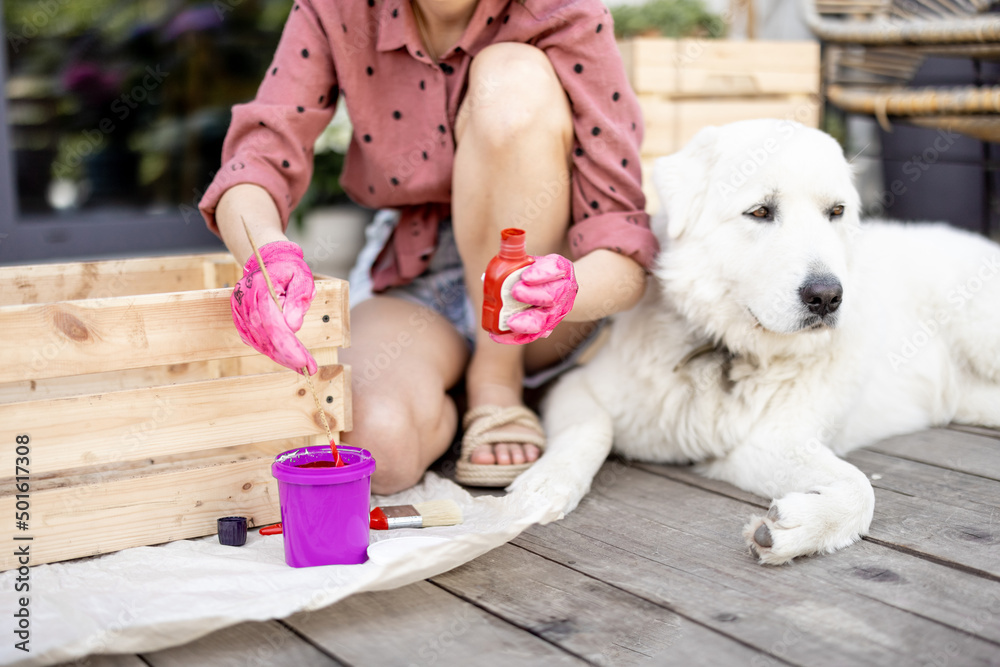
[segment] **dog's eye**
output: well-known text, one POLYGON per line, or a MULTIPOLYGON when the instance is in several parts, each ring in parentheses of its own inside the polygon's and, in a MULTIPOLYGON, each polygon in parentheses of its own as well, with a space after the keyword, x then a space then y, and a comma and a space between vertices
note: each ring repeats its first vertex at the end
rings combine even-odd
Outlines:
POLYGON ((830 219, 841 217, 844 213, 845 207, 842 205, 836 205, 830 209, 829 214, 830 219))
POLYGON ((760 206, 746 213, 745 214, 761 220, 768 220, 772 219, 772 213, 771 209, 766 206, 760 206))

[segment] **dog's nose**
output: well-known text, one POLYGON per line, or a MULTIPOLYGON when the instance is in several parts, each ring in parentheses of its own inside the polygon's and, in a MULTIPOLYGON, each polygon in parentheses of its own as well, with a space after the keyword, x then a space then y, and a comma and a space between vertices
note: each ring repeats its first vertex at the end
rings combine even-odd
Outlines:
POLYGON ((837 310, 842 303, 843 288, 838 279, 833 276, 827 275, 810 278, 799 288, 801 302, 808 307, 809 311, 822 317, 837 310))

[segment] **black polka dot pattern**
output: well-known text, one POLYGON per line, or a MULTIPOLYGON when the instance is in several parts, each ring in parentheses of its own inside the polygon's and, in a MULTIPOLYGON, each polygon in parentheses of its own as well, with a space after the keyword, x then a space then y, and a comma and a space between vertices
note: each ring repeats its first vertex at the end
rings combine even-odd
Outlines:
MULTIPOLYGON (((397 177, 384 167, 369 169, 366 176, 359 171, 348 184, 359 194, 368 192, 367 204, 392 205, 410 194, 407 189, 416 185, 422 186, 427 174, 438 180, 437 171, 428 169, 431 153, 435 154, 435 162, 451 159, 455 138, 449 115, 454 104, 454 84, 458 85, 461 92, 464 81, 456 78, 460 72, 465 75, 472 54, 456 44, 438 58, 422 50, 424 45, 410 40, 398 43, 402 48, 392 55, 378 53, 370 38, 351 68, 337 73, 341 79, 369 86, 353 97, 370 99, 373 84, 382 87, 399 82, 402 92, 415 81, 421 92, 430 92, 433 99, 447 100, 448 110, 429 111, 423 103, 411 109, 410 102, 383 100, 373 123, 360 123, 352 140, 363 144, 355 147, 372 159, 382 151, 408 153, 411 157, 428 163, 422 171, 419 167, 412 173, 422 174, 419 179, 411 178, 412 163, 397 177), (439 135, 437 145, 432 141, 421 146, 416 140, 408 146, 398 144, 419 136, 422 127, 432 140, 435 126, 439 135), (409 63, 407 75, 401 78, 395 63, 404 57, 409 63), (379 132, 380 140, 377 146, 371 132, 379 132), (439 126, 432 125, 435 114, 439 120, 439 126), (376 62, 380 79, 374 79, 376 62), (399 124, 388 124, 389 115, 399 124), (364 125, 370 126, 367 134, 363 129, 364 125), (404 105, 408 109, 405 115, 402 111, 404 105), (390 125, 393 131, 385 134, 390 125), (425 77, 430 77, 430 88, 425 77), (452 77, 442 79, 441 74, 452 77)), ((566 91, 577 126, 576 141, 571 144, 569 157, 585 172, 593 165, 604 177, 576 184, 573 200, 576 220, 594 217, 596 223, 613 211, 617 214, 621 208, 631 209, 630 203, 637 191, 637 179, 640 169, 631 169, 630 161, 638 157, 617 158, 624 173, 614 171, 614 153, 631 153, 640 121, 629 122, 626 116, 633 112, 635 97, 622 98, 629 93, 628 82, 602 59, 589 54, 606 55, 612 49, 613 25, 611 18, 606 16, 608 23, 608 37, 599 37, 604 31, 604 22, 591 23, 595 32, 591 33, 592 49, 577 51, 579 62, 570 56, 557 63, 566 91), (634 133, 631 141, 621 130, 631 125, 634 133), (580 194, 581 187, 590 197, 580 194), (578 75, 570 78, 569 71, 578 75), (623 196, 618 197, 619 185, 623 196), (616 104, 624 99, 624 106, 616 104)), ((314 41, 315 34, 300 32, 305 38, 292 34, 286 49, 271 64, 270 74, 275 77, 271 87, 301 84, 296 67, 296 53, 305 61, 302 65, 322 65, 330 58, 325 41, 314 41), (283 79, 276 79, 279 68, 283 79), (279 59, 285 64, 280 67, 276 64, 279 59)), ((353 0, 355 8, 349 31, 344 17, 342 29, 345 34, 354 36, 361 46, 362 38, 358 28, 388 14, 394 19, 403 18, 404 22, 390 21, 386 27, 394 37, 403 35, 404 23, 408 23, 407 8, 401 1, 385 0, 365 0, 370 10, 366 15, 359 0, 353 0)), ((517 16, 518 35, 507 32, 505 27, 491 28, 496 23, 508 24, 521 3, 504 3, 504 14, 479 16, 478 27, 470 26, 469 45, 479 44, 481 36, 492 42, 498 34, 500 40, 521 39, 521 31, 531 20, 530 13, 517 16)), ((314 86, 310 88, 299 87, 299 95, 290 87, 291 94, 285 96, 285 114, 293 108, 304 117, 305 110, 315 112, 324 109, 329 113, 344 93, 334 86, 324 95, 315 91, 322 86, 314 86)), ((300 176, 299 160, 312 160, 313 147, 309 142, 296 136, 293 140, 279 145, 268 157, 270 164, 290 173, 284 175, 286 179, 296 180, 300 176), (294 152, 293 145, 301 145, 301 153, 294 152)), ((572 243, 580 248, 611 247, 603 237, 604 226, 600 225, 602 231, 586 232, 571 237, 572 243)), ((276 126, 259 119, 259 127, 273 132, 278 126, 286 133, 287 117, 276 117, 265 112, 257 115, 273 118, 276 126)), ((628 221, 632 225, 644 225, 646 217, 637 211, 628 221)), ((418 224, 421 239, 425 239, 429 228, 425 220, 418 224)), ((635 255, 636 251, 630 236, 624 251, 635 255)), ((336 49, 335 21, 329 39, 336 49)), ((587 41, 585 25, 580 25, 583 41, 587 41)), ((303 17, 314 20, 312 7, 303 17)), ((252 119, 243 126, 252 130, 252 119)), ((412 261, 423 250, 411 254, 412 261)), ((425 102, 432 99, 419 95, 425 102)), ((291 24, 301 27, 294 19, 291 24)), ((294 9, 299 10, 301 5, 295 4, 294 9)), ((432 237, 424 245, 434 242, 432 237)))

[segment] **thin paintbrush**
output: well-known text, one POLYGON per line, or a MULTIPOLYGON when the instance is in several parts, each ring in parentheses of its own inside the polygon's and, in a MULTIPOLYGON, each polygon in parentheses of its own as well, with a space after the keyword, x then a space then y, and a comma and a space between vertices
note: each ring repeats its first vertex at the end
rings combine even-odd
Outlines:
MULTIPOLYGON (((303 367, 301 371, 310 389, 323 424, 330 444, 335 466, 340 467, 345 465, 339 453, 325 413, 307 368, 303 367)), ((265 281, 269 294, 281 313, 284 309, 278 298, 272 282, 261 255, 248 226, 241 216, 245 232, 265 281)))
MULTIPOLYGON (((419 528, 454 525, 462 523, 463 517, 461 509, 454 500, 438 500, 408 505, 376 507, 370 511, 370 530, 384 530, 400 528, 419 528)), ((265 535, 281 534, 283 531, 281 522, 260 528, 260 534, 265 535)))

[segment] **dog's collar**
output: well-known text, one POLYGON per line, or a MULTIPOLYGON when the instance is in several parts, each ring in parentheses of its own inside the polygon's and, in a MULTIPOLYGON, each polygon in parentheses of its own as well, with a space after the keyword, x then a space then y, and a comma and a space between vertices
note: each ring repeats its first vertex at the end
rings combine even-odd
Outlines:
POLYGON ((726 356, 731 358, 734 355, 721 343, 715 343, 709 342, 701 345, 692 350, 683 357, 673 368, 673 372, 676 372, 698 357, 715 352, 723 352, 726 356))

